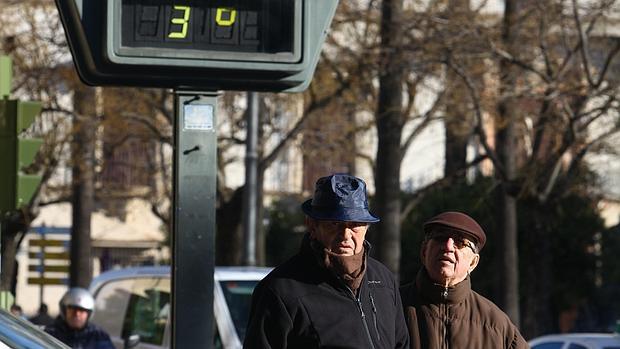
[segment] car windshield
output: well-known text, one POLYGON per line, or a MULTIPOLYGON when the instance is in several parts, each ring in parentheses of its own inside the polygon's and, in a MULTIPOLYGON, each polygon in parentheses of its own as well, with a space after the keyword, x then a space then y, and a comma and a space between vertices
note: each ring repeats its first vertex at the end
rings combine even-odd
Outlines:
POLYGON ((242 342, 245 336, 245 332, 250 310, 252 293, 258 281, 255 280, 251 281, 220 281, 227 304, 239 338, 242 342))
POLYGON ((59 349, 68 348, 50 336, 41 331, 25 320, 19 319, 3 311, 0 311, 0 342, 11 348, 18 349, 59 349))

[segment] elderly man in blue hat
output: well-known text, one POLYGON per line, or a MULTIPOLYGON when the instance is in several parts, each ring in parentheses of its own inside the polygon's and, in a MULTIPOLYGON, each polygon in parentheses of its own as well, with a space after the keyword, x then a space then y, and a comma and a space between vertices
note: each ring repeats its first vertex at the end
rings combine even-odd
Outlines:
POLYGON ((397 285, 391 272, 379 262, 367 255, 371 245, 364 239, 370 224, 380 220, 368 211, 366 184, 359 177, 343 174, 335 174, 317 180, 313 198, 303 203, 301 207, 306 216, 305 222, 308 231, 303 240, 299 253, 275 269, 258 285, 253 294, 251 312, 243 348, 408 348, 409 340, 397 285))

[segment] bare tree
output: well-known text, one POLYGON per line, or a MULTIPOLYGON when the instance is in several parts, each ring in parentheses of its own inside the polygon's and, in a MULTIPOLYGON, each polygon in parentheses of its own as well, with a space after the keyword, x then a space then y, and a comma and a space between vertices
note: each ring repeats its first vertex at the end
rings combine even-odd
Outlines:
POLYGON ((605 28, 612 25, 611 16, 616 2, 608 1, 581 3, 552 1, 539 2, 520 1, 508 2, 499 22, 491 21, 491 25, 477 31, 479 41, 488 44, 486 58, 489 62, 487 76, 496 78, 500 85, 489 83, 482 85, 475 82, 477 73, 460 65, 453 59, 446 63, 463 79, 476 117, 476 134, 486 154, 493 164, 501 198, 503 215, 497 218, 499 223, 497 229, 502 236, 501 253, 504 257, 500 273, 508 278, 500 283, 504 290, 501 303, 514 320, 518 321, 518 299, 524 299, 529 310, 521 321, 524 334, 529 337, 550 331, 547 324, 551 323, 550 292, 553 276, 551 272, 550 229, 543 212, 533 218, 540 229, 527 232, 528 249, 541 257, 526 264, 525 274, 530 275, 534 273, 541 275, 540 282, 526 282, 525 287, 518 287, 516 223, 518 217, 515 207, 517 200, 533 200, 543 207, 550 207, 572 191, 572 184, 581 171, 586 155, 600 148, 614 135, 618 134, 619 107, 617 70, 620 47, 618 39, 607 34, 605 28), (491 115, 496 134, 494 147, 487 136, 488 125, 485 112, 491 115), (525 296, 518 294, 519 288, 526 290, 525 296))
POLYGON ((31 170, 42 175, 41 185, 30 202, 20 210, 12 213, 2 233, 2 289, 9 289, 15 278, 15 254, 29 228, 31 223, 38 214, 40 206, 47 201, 55 201, 59 197, 66 196, 67 191, 58 190, 53 175, 58 166, 66 159, 61 155, 67 151, 69 120, 72 113, 63 103, 61 91, 66 87, 63 82, 78 80, 65 65, 59 64, 67 49, 62 45, 64 36, 60 23, 56 19, 56 10, 52 3, 41 1, 30 1, 26 3, 14 2, 3 3, 0 18, 3 24, 0 28, 1 49, 12 58, 14 73, 12 96, 25 100, 37 100, 43 102, 43 116, 36 119, 34 128, 28 131, 34 136, 44 137, 44 144, 31 170), (42 192, 48 193, 45 198, 42 192))

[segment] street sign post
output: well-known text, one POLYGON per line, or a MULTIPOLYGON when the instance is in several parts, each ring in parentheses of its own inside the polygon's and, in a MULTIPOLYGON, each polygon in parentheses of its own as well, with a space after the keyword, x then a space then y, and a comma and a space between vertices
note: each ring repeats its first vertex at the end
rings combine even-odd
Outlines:
POLYGON ((211 347, 213 343, 213 276, 214 262, 216 179, 217 174, 216 139, 216 127, 217 93, 177 92, 175 98, 176 121, 175 125, 174 170, 174 224, 172 279, 172 313, 173 317, 172 334, 173 348, 182 348, 211 347))
POLYGON ((175 134, 173 187, 174 191, 172 249, 172 349, 209 348, 213 346, 213 284, 216 177, 217 173, 216 131, 217 90, 296 92, 306 89, 312 78, 328 28, 339 0, 108 0, 96 1, 74 0, 56 0, 77 71, 84 83, 91 85, 100 85, 173 88, 175 92, 175 134))

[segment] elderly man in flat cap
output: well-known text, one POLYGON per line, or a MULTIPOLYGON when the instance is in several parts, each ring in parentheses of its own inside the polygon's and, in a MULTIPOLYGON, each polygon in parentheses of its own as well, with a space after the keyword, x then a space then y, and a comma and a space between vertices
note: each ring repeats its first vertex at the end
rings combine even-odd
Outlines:
POLYGON ((409 348, 408 335, 397 285, 391 272, 379 262, 368 256, 370 246, 365 238, 369 225, 380 220, 369 212, 365 183, 357 177, 341 174, 336 174, 318 179, 313 198, 302 205, 308 232, 305 236, 299 253, 275 269, 258 285, 253 294, 249 323, 245 337, 244 348, 290 348, 294 349, 315 348, 409 348))
POLYGON ((434 217, 424 224, 425 237, 421 247, 421 258, 423 267, 419 272, 414 282, 401 288, 401 293, 412 349, 435 349, 440 348, 475 349, 529 348, 527 343, 505 313, 489 300, 472 290, 469 276, 479 263, 480 257, 479 253, 486 241, 486 234, 477 222, 467 215, 459 212, 444 212, 434 217))

